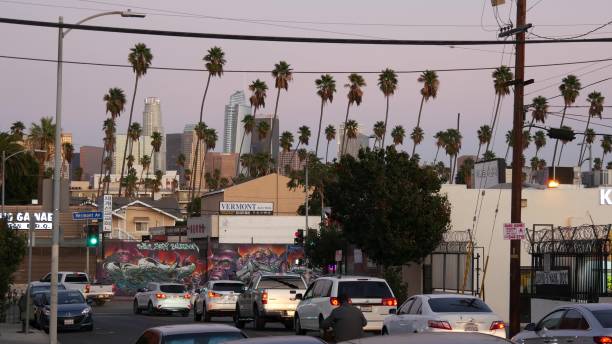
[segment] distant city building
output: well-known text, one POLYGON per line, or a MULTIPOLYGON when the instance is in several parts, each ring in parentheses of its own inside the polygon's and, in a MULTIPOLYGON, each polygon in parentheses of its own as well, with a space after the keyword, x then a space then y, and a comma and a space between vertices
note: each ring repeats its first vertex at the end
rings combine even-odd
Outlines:
MULTIPOLYGON (((345 153, 356 158, 360 149, 369 147, 369 139, 368 135, 365 135, 360 132, 360 128, 358 128, 357 134, 356 138, 347 139, 344 149, 345 153)), ((342 144, 344 131, 344 124, 342 123, 338 126, 338 130, 337 150, 337 156, 341 155, 342 144)), ((328 159, 333 160, 333 158, 331 157, 328 159)))
POLYGON ((102 147, 86 146, 81 146, 80 149, 79 164, 82 169, 82 180, 88 181, 95 174, 99 174, 102 161, 103 149, 102 147))
MULTIPOLYGON (((70 166, 66 160, 64 154, 63 150, 63 146, 65 143, 72 144, 73 142, 73 137, 71 133, 63 133, 62 131, 61 136, 62 158, 62 162, 61 177, 65 179, 71 179, 71 173, 70 166)), ((52 158, 49 162, 49 163, 53 163, 52 158)))
POLYGON ((279 154, 279 163, 278 165, 280 174, 283 175, 288 176, 291 170, 303 170, 306 162, 300 160, 296 151, 295 150, 291 150, 286 152, 282 150, 279 154))
POLYGON ((145 100, 145 105, 143 113, 143 136, 151 136, 153 132, 159 132, 163 138, 159 154, 154 154, 152 161, 151 167, 152 171, 159 170, 165 171, 166 165, 166 142, 164 134, 164 129, 162 123, 162 117, 160 99, 156 97, 147 97, 145 100))
POLYGON ((182 136, 182 140, 181 144, 182 148, 182 151, 186 158, 186 168, 192 171, 191 181, 190 182, 195 180, 196 186, 198 185, 200 178, 200 172, 205 164, 204 157, 205 148, 201 144, 198 150, 198 154, 199 158, 195 170, 193 167, 194 162, 195 152, 197 141, 197 137, 195 133, 195 124, 189 124, 185 126, 182 136))
MULTIPOLYGON (((251 113, 251 109, 246 100, 245 93, 242 91, 235 91, 230 97, 229 103, 225 106, 224 125, 223 152, 226 153, 235 153, 239 151, 243 133, 244 131, 242 123, 244 116, 251 113)), ((245 145, 243 143, 242 152, 244 153, 248 152, 248 144, 250 141, 250 134, 244 138, 245 145)))
MULTIPOLYGON (((161 151, 158 153, 154 153, 151 144, 151 136, 141 136, 132 149, 132 154, 134 157, 134 167, 139 175, 142 171, 142 167, 140 164, 141 159, 144 155, 148 155, 153 162, 156 156, 162 154, 161 151)), ((127 134, 116 134, 116 143, 113 155, 113 166, 110 173, 120 175, 121 173, 123 156, 127 138, 127 134)), ((156 171, 154 164, 151 163, 149 167, 150 174, 156 171)), ((130 146, 127 146, 126 159, 130 154, 130 146)), ((127 162, 124 173, 127 174, 127 162)), ((99 171, 95 172, 99 174, 99 171)))
POLYGON ((182 141, 183 133, 173 133, 171 134, 167 134, 165 139, 166 143, 166 170, 178 170, 177 159, 180 154, 181 154, 182 150, 182 141))
MULTIPOLYGON (((264 121, 267 122, 271 131, 272 123, 272 119, 273 115, 258 115, 255 121, 255 126, 253 130, 251 137, 251 151, 253 154, 260 153, 270 153, 270 148, 269 144, 270 136, 269 132, 267 136, 263 141, 259 139, 256 129, 260 122, 264 121)), ((279 122, 278 118, 275 120, 274 131, 272 134, 272 143, 273 151, 271 155, 274 160, 278 157, 279 145, 279 122)))
POLYGON ((205 173, 209 173, 213 174, 215 170, 219 169, 220 173, 220 178, 226 177, 231 183, 232 179, 236 176, 236 166, 238 159, 238 153, 229 153, 209 152, 206 154, 205 167, 205 173))
MULTIPOLYGON (((77 180, 76 178, 78 173, 77 172, 77 171, 80 167, 80 153, 75 151, 72 155, 72 160, 70 164, 70 180, 72 181, 77 180)), ((81 177, 82 179, 82 174, 81 177)))

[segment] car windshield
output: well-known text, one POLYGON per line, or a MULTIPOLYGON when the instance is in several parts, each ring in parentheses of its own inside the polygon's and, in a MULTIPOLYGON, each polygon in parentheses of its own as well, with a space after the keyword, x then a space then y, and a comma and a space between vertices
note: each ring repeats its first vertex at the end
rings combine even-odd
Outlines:
POLYGON ((338 291, 337 295, 347 294, 349 298, 353 299, 368 298, 389 298, 393 297, 391 292, 387 284, 381 281, 348 281, 344 282, 338 282, 338 291))
POLYGON ((87 276, 84 274, 67 274, 65 278, 65 282, 70 283, 87 283, 88 281, 87 276))
POLYGON ((182 285, 178 285, 175 284, 171 285, 160 285, 160 291, 161 291, 165 293, 184 293, 185 291, 185 287, 182 285))
POLYGON ((604 328, 612 328, 612 310, 598 310, 596 311, 592 311, 592 312, 595 317, 604 328))
POLYGON ((164 336, 163 343, 166 344, 214 344, 223 343, 227 341, 242 339, 246 337, 240 332, 220 332, 216 333, 211 333, 180 334, 164 336))
MULTIPOLYGON (((80 292, 76 291, 70 291, 66 292, 59 292, 58 295, 58 304, 81 304, 86 303, 84 298, 82 294, 80 292)), ((45 304, 48 305, 50 304, 50 293, 47 292, 45 295, 45 304)))
POLYGON ((214 283, 212 287, 213 292, 214 291, 231 291, 236 293, 240 293, 242 291, 243 285, 244 284, 238 283, 214 283))
POLYGON ((307 289, 303 281, 300 277, 294 276, 266 276, 262 277, 259 283, 258 288, 271 289, 288 289, 286 288, 295 289, 307 289))
POLYGON ((428 303, 433 312, 438 313, 488 313, 492 312, 491 310, 484 302, 477 298, 466 298, 447 297, 443 298, 432 298, 428 300, 428 303))

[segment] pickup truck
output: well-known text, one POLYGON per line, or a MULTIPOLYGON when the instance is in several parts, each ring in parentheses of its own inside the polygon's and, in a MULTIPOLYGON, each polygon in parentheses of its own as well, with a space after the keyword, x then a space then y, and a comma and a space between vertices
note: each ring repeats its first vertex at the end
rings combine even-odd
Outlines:
POLYGON ((300 300, 296 300, 296 294, 303 294, 306 287, 306 283, 300 275, 295 274, 277 273, 279 274, 264 274, 254 277, 242 294, 238 296, 234 318, 235 326, 242 329, 247 321, 253 321, 256 329, 264 329, 266 322, 282 322, 287 329, 292 329, 295 311, 300 300))
MULTIPOLYGON (((58 274, 58 283, 63 284, 68 290, 77 290, 81 292, 89 303, 92 302, 99 306, 100 306, 109 301, 113 298, 115 288, 114 284, 108 284, 106 285, 92 282, 87 274, 83 272, 70 272, 60 271, 58 274)), ((51 278, 51 274, 49 273, 39 280, 42 282, 50 282, 51 278)))

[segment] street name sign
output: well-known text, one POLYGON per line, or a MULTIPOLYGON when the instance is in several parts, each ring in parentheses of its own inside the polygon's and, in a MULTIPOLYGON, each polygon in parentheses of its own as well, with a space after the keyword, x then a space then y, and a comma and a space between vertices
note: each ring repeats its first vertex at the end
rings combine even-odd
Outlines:
POLYGON ((504 240, 524 240, 525 238, 525 224, 523 223, 505 223, 504 226, 504 240))
POLYGON ((87 212, 73 212, 72 215, 72 219, 76 221, 81 220, 102 220, 103 218, 103 213, 98 211, 91 211, 87 212))

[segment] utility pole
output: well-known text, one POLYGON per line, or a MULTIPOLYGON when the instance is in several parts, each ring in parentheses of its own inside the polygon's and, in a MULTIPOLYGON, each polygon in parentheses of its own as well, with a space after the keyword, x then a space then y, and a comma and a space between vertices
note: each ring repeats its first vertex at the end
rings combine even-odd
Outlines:
MULTIPOLYGON (((526 0, 517 0, 517 21, 516 28, 520 29, 516 35, 515 85, 514 92, 514 106, 513 129, 514 142, 513 149, 512 172, 511 213, 511 223, 521 223, 522 173, 522 130, 524 118, 524 77, 525 55, 525 30, 521 30, 526 26, 526 0)), ((510 322, 509 333, 511 337, 520 332, 520 256, 521 240, 511 240, 510 245, 510 273, 509 318, 510 322)))

